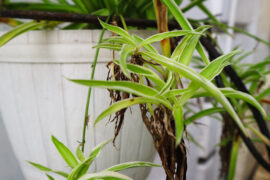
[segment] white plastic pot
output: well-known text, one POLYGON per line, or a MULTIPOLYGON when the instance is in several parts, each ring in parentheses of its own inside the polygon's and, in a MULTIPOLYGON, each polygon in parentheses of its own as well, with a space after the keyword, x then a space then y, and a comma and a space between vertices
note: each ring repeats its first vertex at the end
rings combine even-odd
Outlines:
MULTIPOLYGON (((16 38, 4 46, 0 50, 0 114, 6 127, 13 149, 22 169, 24 175, 27 180, 45 179, 44 174, 29 165, 26 160, 33 161, 47 166, 57 170, 70 170, 59 155, 51 141, 51 135, 55 136, 75 152, 81 138, 82 132, 84 111, 88 88, 72 83, 64 78, 89 79, 91 70, 91 63, 93 62, 95 51, 92 47, 97 44, 100 32, 99 30, 77 30, 75 31, 37 31, 26 33, 16 38)), ((91 171, 99 171, 119 163, 124 162, 137 160, 152 161, 155 153, 153 142, 142 121, 138 106, 129 110, 125 119, 123 128, 117 139, 116 149, 111 143, 105 147, 91 168, 91 171)), ((108 91, 101 89, 94 89, 92 93, 90 112, 90 120, 87 131, 86 140, 86 155, 89 153, 91 148, 105 140, 113 137, 114 127, 114 123, 108 123, 108 118, 99 123, 94 129, 93 122, 98 115, 109 106, 110 101, 108 91)), ((101 79, 105 80, 108 72, 106 65, 112 58, 112 53, 107 50, 101 50, 96 70, 95 79, 101 79)), ((149 168, 140 168, 126 171, 127 174, 136 179, 141 180, 145 179, 149 171, 149 168)), ((146 37, 154 32, 144 31, 136 31, 135 33, 141 36, 146 37)), ((111 35, 107 31, 106 36, 111 35)))

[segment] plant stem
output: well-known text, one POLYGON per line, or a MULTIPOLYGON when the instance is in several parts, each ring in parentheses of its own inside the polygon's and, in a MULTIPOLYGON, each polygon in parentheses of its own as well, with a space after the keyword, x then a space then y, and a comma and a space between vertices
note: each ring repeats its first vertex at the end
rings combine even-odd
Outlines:
POLYGON ((239 136, 235 135, 232 147, 231 154, 229 169, 228 180, 233 180, 235 175, 236 166, 237 162, 237 158, 240 144, 240 140, 239 136))
MULTIPOLYGON (((158 29, 160 33, 167 32, 168 30, 167 13, 167 9, 165 5, 160 1, 162 0, 153 0, 153 2, 155 10, 156 18, 158 29)), ((167 57, 170 57, 171 54, 170 39, 165 39, 161 41, 161 46, 163 54, 167 57)))
POLYGON ((128 29, 123 16, 120 14, 119 17, 120 15, 120 19, 122 23, 124 29, 128 32, 128 29))
MULTIPOLYGON (((91 86, 88 90, 88 94, 87 99, 85 110, 84 118, 84 122, 82 138, 82 152, 84 152, 85 139, 86 129, 88 123, 89 117, 88 118, 89 111, 90 99, 92 90, 91 86)), ((95 70, 100 49, 98 48, 97 47, 95 54, 94 63, 93 61, 92 68, 93 68, 91 72, 91 75, 90 80, 93 80, 94 78, 95 70)), ((101 43, 102 40, 104 35, 105 29, 103 28, 100 35, 98 43, 101 43)), ((107 24, 110 18, 110 16, 108 16, 106 20, 106 22, 107 24)))

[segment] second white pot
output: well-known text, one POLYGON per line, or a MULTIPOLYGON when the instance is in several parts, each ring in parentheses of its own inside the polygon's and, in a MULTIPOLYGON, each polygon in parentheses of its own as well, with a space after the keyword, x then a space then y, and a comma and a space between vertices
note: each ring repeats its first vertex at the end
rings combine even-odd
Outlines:
MULTIPOLYGON (((100 32, 99 30, 84 30, 82 31, 40 31, 26 33, 20 36, 1 48, 0 53, 0 112, 8 133, 13 149, 23 171, 25 178, 28 180, 45 179, 43 174, 29 165, 26 160, 33 161, 50 167, 57 170, 69 170, 57 152, 50 139, 51 134, 55 136, 75 152, 81 138, 83 124, 84 108, 86 103, 87 91, 88 88, 72 83, 63 77, 82 79, 89 79, 91 70, 90 65, 94 58, 95 50, 91 47, 96 45, 100 32)), ((111 144, 105 147, 100 155, 91 168, 91 171, 99 171, 119 163, 138 160, 148 161, 152 161, 155 153, 152 139, 142 122, 138 107, 133 107, 126 115, 123 128, 117 140, 116 148, 111 144)), ((86 154, 89 154, 91 148, 105 140, 113 137, 114 128, 114 124, 108 123, 106 118, 93 129, 93 122, 98 115, 109 106, 110 101, 108 91, 101 89, 94 89, 92 93, 90 112, 90 120, 87 131, 86 142, 86 154)), ((100 79, 105 80, 108 72, 106 64, 113 59, 111 52, 106 50, 101 50, 99 59, 96 70, 95 79, 100 79)), ((150 168, 140 168, 126 171, 127 174, 135 179, 141 180, 146 178, 150 168)), ((146 37, 154 32, 143 31, 136 34, 146 37)), ((110 35, 107 31, 106 36, 110 35)))

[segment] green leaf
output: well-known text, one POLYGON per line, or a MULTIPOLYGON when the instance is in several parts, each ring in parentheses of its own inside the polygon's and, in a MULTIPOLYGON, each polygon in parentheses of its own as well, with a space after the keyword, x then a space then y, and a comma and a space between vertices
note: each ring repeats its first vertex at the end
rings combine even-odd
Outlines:
POLYGON ((189 65, 189 64, 191 60, 198 43, 201 36, 203 32, 210 28, 210 26, 202 26, 195 30, 198 32, 200 32, 200 34, 198 35, 190 35, 188 36, 193 36, 187 42, 184 47, 182 52, 179 55, 177 59, 179 59, 176 61, 183 63, 185 65, 189 65))
POLYGON ((175 123, 176 131, 176 145, 177 145, 181 142, 182 136, 184 130, 183 115, 183 110, 181 105, 177 104, 175 104, 173 108, 173 114, 175 123))
POLYGON ((105 8, 103 8, 98 10, 90 13, 93 15, 104 16, 109 16, 110 14, 110 13, 109 9, 105 8))
POLYGON ((28 31, 32 30, 37 29, 45 25, 45 22, 44 21, 40 22, 33 21, 26 23, 20 25, 16 27, 10 31, 6 33, 0 37, 0 47, 7 43, 8 42, 12 39, 21 34, 27 31, 28 31))
POLYGON ((260 140, 269 147, 270 145, 270 140, 264 135, 256 129, 250 125, 247 125, 247 126, 260 140))
POLYGON ((206 149, 193 137, 191 133, 187 133, 188 137, 188 141, 189 140, 195 145, 201 149, 204 150, 206 149))
POLYGON ((237 161, 237 158, 240 145, 240 139, 236 137, 235 136, 233 143, 232 149, 231 151, 230 162, 229 167, 228 180, 234 180, 235 173, 237 161))
POLYGON ((138 167, 160 167, 162 166, 149 162, 135 161, 133 162, 128 162, 115 165, 105 170, 106 171, 116 171, 114 172, 121 171, 127 169, 138 167))
POLYGON ((177 60, 179 56, 180 56, 183 51, 183 50, 189 42, 192 37, 193 36, 188 35, 190 36, 185 36, 182 40, 177 46, 173 52, 171 56, 171 58, 177 60))
POLYGON ((138 47, 141 47, 145 45, 153 43, 158 41, 162 41, 163 39, 167 39, 167 38, 183 36, 190 34, 197 34, 201 35, 202 34, 194 31, 186 30, 174 30, 176 31, 171 31, 167 32, 159 33, 151 36, 141 42, 138 47))
POLYGON ((182 95, 187 92, 191 90, 187 89, 174 89, 172 90, 171 90, 167 92, 165 92, 167 93, 163 95, 166 97, 170 97, 175 96, 182 95))
POLYGON ((81 176, 85 174, 88 170, 91 164, 95 158, 91 156, 87 158, 84 161, 74 168, 73 168, 71 172, 67 178, 67 180, 72 180, 77 179, 81 176))
POLYGON ((131 77, 127 69, 127 62, 126 62, 128 57, 135 49, 136 48, 130 45, 126 44, 124 45, 123 46, 120 53, 120 66, 124 74, 130 79, 131 79, 131 77))
POLYGON ((56 148, 62 157, 68 165, 72 168, 76 167, 78 164, 78 162, 74 155, 72 153, 66 146, 53 136, 51 136, 52 140, 52 141, 54 144, 56 148))
POLYGON ((125 44, 126 42, 124 38, 120 36, 111 36, 111 37, 103 39, 102 42, 105 43, 112 43, 121 44, 125 44))
POLYGON ((134 39, 130 36, 128 32, 119 27, 108 24, 100 20, 99 19, 101 26, 102 24, 102 27, 112 32, 114 32, 114 33, 119 35, 125 39, 128 43, 133 45, 136 46, 136 43, 134 39))
MULTIPOLYGON (((220 57, 213 61, 203 69, 200 73, 200 74, 209 80, 211 80, 219 74, 220 74, 224 67, 228 65, 228 61, 227 63, 226 61, 240 51, 234 51, 232 52, 227 54, 220 57)), ((191 82, 187 89, 190 90, 183 94, 183 95, 180 100, 182 104, 186 103, 186 101, 192 97, 196 90, 197 90, 201 87, 195 82, 191 82)))
POLYGON ((116 112, 122 109, 129 107, 133 105, 138 104, 150 103, 159 105, 161 103, 159 99, 154 99, 139 97, 135 97, 137 98, 124 99, 126 100, 119 101, 115 103, 108 108, 99 115, 95 121, 94 125, 95 124, 96 124, 103 119, 111 114, 116 112))
POLYGON ((156 54, 149 52, 139 52, 142 54, 151 58, 157 62, 165 66, 169 69, 173 71, 178 73, 183 76, 198 84, 198 85, 204 89, 211 95, 219 102, 220 102, 227 111, 230 114, 244 134, 247 135, 245 128, 242 123, 240 119, 234 110, 230 103, 219 89, 212 83, 203 76, 197 73, 189 67, 184 65, 164 56, 156 54))
POLYGON ((195 114, 186 119, 184 122, 185 125, 188 125, 192 123, 196 120, 201 118, 205 116, 208 116, 214 113, 224 112, 225 110, 226 109, 222 108, 215 107, 213 108, 206 109, 195 114))
POLYGON ((129 93, 137 95, 137 96, 150 97, 156 96, 158 93, 158 91, 154 89, 144 85, 141 85, 141 84, 129 81, 111 81, 93 80, 69 80, 75 83, 91 87, 98 87, 108 89, 123 91, 129 93))
POLYGON ((240 91, 235 90, 231 88, 222 88, 221 90, 223 94, 227 97, 239 99, 243 100, 257 108, 262 114, 265 117, 263 118, 267 118, 267 117, 266 113, 264 109, 256 99, 252 96, 246 93, 244 93, 240 91))
POLYGON ((83 2, 84 1, 78 0, 72 0, 78 8, 80 8, 83 13, 86 14, 88 13, 88 11, 86 7, 83 2))
POLYGON ((108 89, 117 90, 126 92, 140 96, 145 97, 154 101, 158 101, 158 102, 163 104, 170 109, 171 109, 171 106, 169 102, 163 97, 158 95, 158 91, 154 89, 144 85, 141 85, 141 84, 128 81, 109 81, 89 80, 70 80, 73 82, 83 85, 91 87, 98 87, 108 89))
POLYGON ((191 3, 182 8, 182 12, 184 12, 184 13, 190 10, 191 9, 204 1, 206 0, 194 0, 192 1, 191 2, 191 3))
POLYGON ((72 180, 77 179, 85 174, 88 170, 90 166, 94 160, 99 154, 101 150, 104 146, 110 142, 111 142, 111 138, 110 140, 107 140, 98 145, 94 148, 92 150, 89 156, 81 163, 74 168, 73 169, 69 175, 67 179, 68 180, 72 180))
MULTIPOLYGON (((193 30, 193 29, 191 25, 177 5, 174 0, 162 0, 162 1, 174 16, 176 20, 182 28, 184 30, 193 30)), ((210 61, 209 60, 207 57, 205 52, 201 44, 202 43, 199 43, 196 48, 199 53, 201 56, 205 64, 209 64, 210 61)))
POLYGON ((65 5, 69 5, 67 1, 65 0, 56 0, 60 3, 59 4, 65 5))
POLYGON ((175 78, 174 77, 174 73, 173 72, 169 72, 167 81, 166 82, 166 83, 160 91, 159 94, 163 95, 170 90, 171 87, 174 82, 175 78))
POLYGON ((60 29, 65 30, 72 30, 77 29, 75 30, 82 29, 87 29, 87 28, 89 24, 87 23, 72 23, 68 24, 68 25, 63 27, 63 28, 60 29))
POLYGON ((120 51, 122 47, 122 45, 114 44, 104 43, 100 43, 102 44, 99 44, 95 46, 92 47, 95 48, 102 48, 109 49, 117 51, 120 51))
POLYGON ((183 30, 191 30, 193 29, 191 25, 186 18, 182 12, 178 7, 178 6, 175 2, 174 0, 162 0, 162 1, 174 16, 178 23, 179 23, 183 30))
POLYGON ((270 94, 270 88, 268 88, 264 90, 257 96, 256 97, 256 98, 258 101, 262 99, 269 94, 270 94))
POLYGON ((267 60, 267 59, 259 63, 252 65, 249 69, 249 70, 252 69, 256 69, 263 70, 269 63, 270 65, 270 60, 267 60))
POLYGON ((68 174, 64 172, 60 171, 55 171, 49 168, 39 164, 29 161, 27 161, 27 162, 36 168, 42 171, 47 172, 52 172, 66 178, 67 176, 68 178, 68 174))
MULTIPOLYGON (((150 44, 147 44, 143 46, 144 49, 150 52, 157 53, 159 52, 150 44)), ((138 43, 144 42, 142 41, 144 40, 140 37, 134 34, 133 37, 138 43)))
POLYGON ((208 17, 210 19, 222 30, 229 35, 230 35, 226 28, 227 27, 224 27, 222 23, 220 23, 216 17, 210 12, 212 11, 208 11, 210 10, 202 3, 199 3, 198 6, 208 17))
POLYGON ((103 171, 103 172, 88 174, 85 175, 78 180, 133 180, 127 176, 121 174, 116 172, 108 171, 103 171))
POLYGON ((231 136, 229 137, 224 138, 217 144, 215 145, 221 147, 223 146, 226 146, 228 143, 232 141, 232 137, 231 136))
POLYGON ((250 50, 252 51, 249 51, 243 54, 232 61, 234 64, 238 64, 239 63, 244 59, 254 53, 254 50, 250 50))
POLYGON ((42 165, 29 161, 27 161, 27 162, 36 168, 42 171, 48 172, 53 171, 51 169, 42 165))
POLYGON ((216 76, 220 74, 224 67, 228 65, 227 63, 224 63, 232 57, 242 51, 236 50, 224 55, 219 57, 213 61, 202 70, 201 70, 200 74, 210 80, 214 79, 216 76))
POLYGON ((84 161, 85 159, 85 157, 83 153, 80 148, 81 146, 80 144, 77 148, 76 153, 77 158, 81 161, 84 161))
MULTIPOLYGON (((267 120, 267 116, 265 110, 263 108, 256 99, 252 96, 246 93, 244 93, 240 91, 235 90, 231 88, 220 88, 220 90, 224 96, 231 98, 234 98, 242 100, 252 105, 258 109, 267 120)), ((207 92, 203 91, 200 91, 196 92, 195 96, 193 96, 194 98, 197 97, 203 97, 201 96, 207 97, 212 96, 207 92)))
MULTIPOLYGON (((127 69, 131 72, 135 73, 139 75, 141 75, 148 78, 152 81, 159 87, 158 90, 160 90, 164 85, 165 84, 163 80, 153 71, 149 68, 146 68, 146 67, 133 64, 127 64, 127 69)), ((119 64, 119 62, 115 60, 116 64, 119 64)))
POLYGON ((54 178, 48 174, 45 175, 47 176, 49 180, 54 180, 54 178))
POLYGON ((90 154, 90 157, 93 157, 94 159, 99 155, 102 148, 110 142, 112 141, 112 139, 108 139, 110 140, 107 140, 99 144, 95 147, 93 148, 90 154))

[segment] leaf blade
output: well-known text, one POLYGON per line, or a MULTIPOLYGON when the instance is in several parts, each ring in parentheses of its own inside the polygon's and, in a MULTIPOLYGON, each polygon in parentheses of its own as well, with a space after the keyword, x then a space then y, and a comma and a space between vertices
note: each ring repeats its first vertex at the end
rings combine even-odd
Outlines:
POLYGON ((127 99, 120 101, 117 102, 112 105, 100 114, 96 119, 94 123, 95 124, 96 124, 103 119, 111 114, 116 112, 122 109, 129 107, 133 105, 140 104, 148 103, 157 104, 157 105, 160 104, 160 101, 147 98, 140 97, 136 97, 136 98, 127 99))
POLYGON ((78 180, 95 180, 99 179, 106 180, 133 180, 127 176, 124 175, 116 172, 108 171, 104 171, 102 172, 89 174, 85 175, 78 180))
POLYGON ((218 88, 212 83, 204 77, 197 73, 189 67, 184 65, 164 56, 156 54, 149 52, 139 52, 142 54, 151 58, 157 62, 165 66, 169 69, 180 74, 189 79, 197 83, 210 94, 219 102, 223 105, 224 109, 225 108, 235 121, 241 130, 246 136, 247 134, 245 128, 240 119, 234 110, 230 103, 218 88))
POLYGON ((56 138, 53 136, 51 136, 52 141, 54 144, 59 153, 68 165, 72 168, 76 167, 78 165, 78 161, 77 160, 71 151, 61 142, 56 138))

